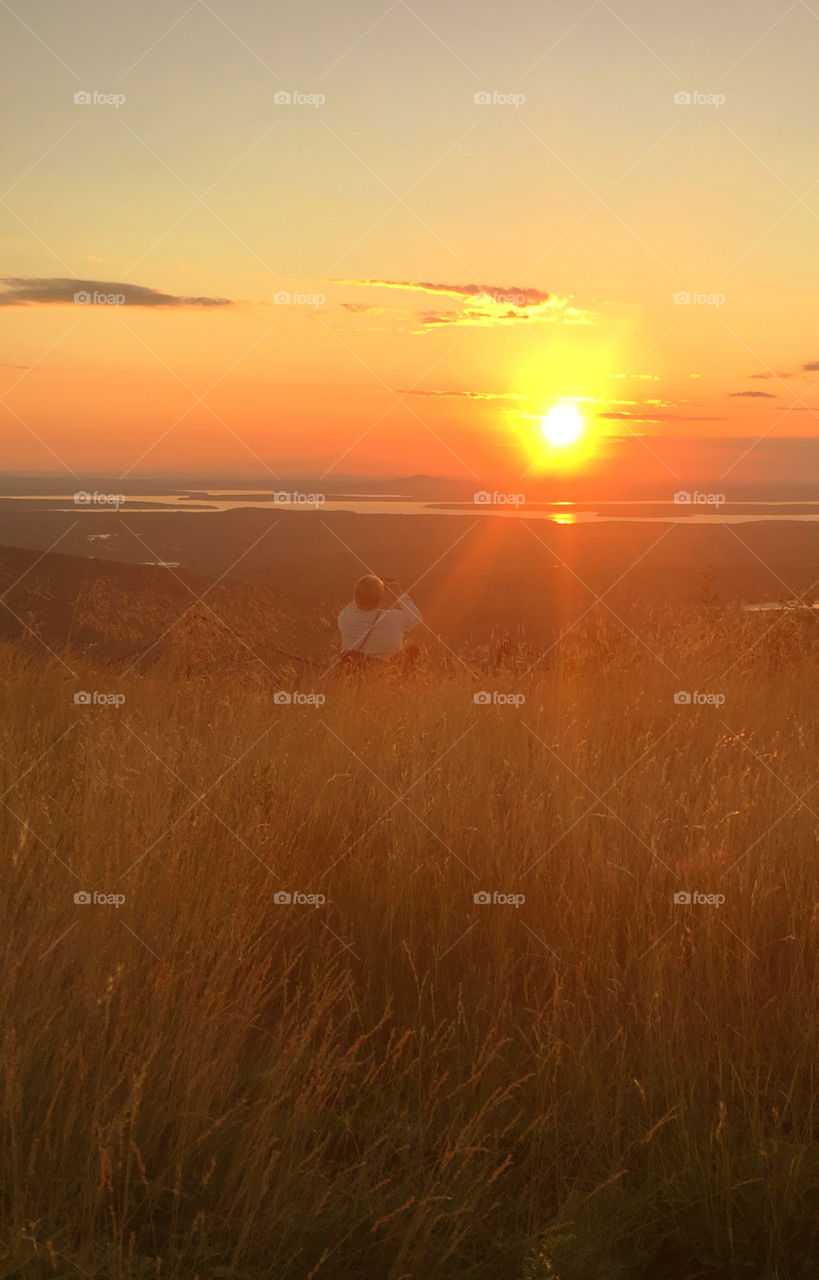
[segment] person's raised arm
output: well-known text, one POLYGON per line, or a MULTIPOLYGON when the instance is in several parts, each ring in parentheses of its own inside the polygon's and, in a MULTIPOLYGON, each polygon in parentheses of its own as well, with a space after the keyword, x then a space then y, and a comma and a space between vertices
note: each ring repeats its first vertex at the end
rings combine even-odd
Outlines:
POLYGON ((401 588, 395 580, 385 579, 384 584, 390 603, 390 608, 401 610, 405 616, 404 621, 405 629, 409 629, 421 621, 421 614, 418 608, 406 593, 402 593, 401 588))

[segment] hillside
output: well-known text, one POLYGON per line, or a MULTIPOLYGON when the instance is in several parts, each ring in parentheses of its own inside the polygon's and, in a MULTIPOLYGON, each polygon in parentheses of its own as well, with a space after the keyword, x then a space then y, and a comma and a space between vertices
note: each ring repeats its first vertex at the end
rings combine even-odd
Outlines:
POLYGON ((473 652, 501 633, 525 634, 530 645, 546 647, 588 610, 611 617, 610 610, 632 627, 651 606, 688 611, 716 593, 726 604, 780 599, 794 591, 815 590, 819 568, 819 525, 786 522, 735 526, 680 526, 619 523, 569 526, 486 517, 411 517, 272 513, 248 508, 224 513, 75 513, 20 514, 13 530, 17 547, 0 547, 0 593, 13 613, 0 609, 0 635, 18 636, 23 619, 54 649, 65 643, 116 656, 150 644, 209 591, 206 604, 235 629, 257 619, 245 638, 257 647, 276 630, 280 646, 322 662, 334 650, 336 614, 349 599, 355 579, 368 570, 396 578, 413 592, 428 626, 423 639, 433 654, 448 646, 473 652), (172 569, 141 563, 148 559, 174 562, 172 569))
POLYGON ((408 680, 345 681, 204 660, 192 667, 184 651, 124 675, 70 653, 71 670, 18 644, 0 644, 0 837, 5 861, 0 919, 7 946, 2 1002, 5 1086, 1 1096, 4 1275, 80 1274, 119 1279, 402 1277, 532 1280, 810 1278, 819 1243, 817 1113, 817 704, 815 627, 784 616, 762 637, 717 610, 647 619, 638 635, 590 618, 528 675, 519 654, 504 672, 451 659, 408 680))

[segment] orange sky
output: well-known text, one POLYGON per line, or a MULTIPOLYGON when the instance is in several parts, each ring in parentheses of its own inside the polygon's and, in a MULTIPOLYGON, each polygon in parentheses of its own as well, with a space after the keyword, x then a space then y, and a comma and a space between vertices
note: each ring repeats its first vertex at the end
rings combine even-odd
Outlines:
MULTIPOLYGON (((817 435, 819 355, 814 329, 819 185, 814 193, 819 22, 806 8, 759 3, 658 13, 646 0, 589 9, 512 3, 486 14, 469 5, 303 4, 274 15, 258 0, 240 0, 224 13, 200 3, 155 14, 106 11, 81 3, 85 21, 37 0, 21 20, 12 9, 1 16, 7 101, 26 108, 3 147, 0 445, 7 470, 146 472, 224 468, 281 474, 299 468, 331 474, 430 472, 481 476, 593 467, 622 438, 693 440, 692 456, 719 438, 720 466, 755 440, 817 435), (566 399, 578 404, 587 422, 583 446, 559 455, 542 440, 541 416, 566 399)), ((650 470, 654 448, 636 452, 650 470)))

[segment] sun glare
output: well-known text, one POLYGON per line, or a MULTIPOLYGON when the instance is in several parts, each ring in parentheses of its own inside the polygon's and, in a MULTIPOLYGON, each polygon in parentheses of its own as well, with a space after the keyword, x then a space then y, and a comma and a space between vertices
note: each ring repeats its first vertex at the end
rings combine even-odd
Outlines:
POLYGON ((566 402, 559 404, 550 409, 543 419, 541 426, 542 435, 548 443, 557 448, 564 447, 573 443, 581 436, 584 426, 583 416, 575 404, 566 402))

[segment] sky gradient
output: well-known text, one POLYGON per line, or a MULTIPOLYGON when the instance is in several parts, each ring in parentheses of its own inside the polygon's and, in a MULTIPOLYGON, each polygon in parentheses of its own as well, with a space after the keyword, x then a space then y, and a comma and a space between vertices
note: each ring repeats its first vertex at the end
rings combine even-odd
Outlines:
POLYGON ((242 467, 263 476, 302 468, 333 474, 422 472, 507 477, 579 467, 619 454, 648 478, 673 454, 675 475, 710 456, 712 472, 762 479, 776 461, 804 481, 819 421, 819 338, 815 323, 819 173, 817 166, 819 15, 806 3, 580 4, 374 3, 217 3, 64 5, 35 1, 0 8, 5 131, 1 159, 0 442, 5 470, 145 472, 242 467), (587 419, 583 447, 558 456, 541 435, 542 415, 570 399, 587 419))

